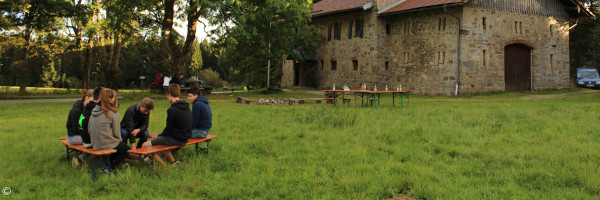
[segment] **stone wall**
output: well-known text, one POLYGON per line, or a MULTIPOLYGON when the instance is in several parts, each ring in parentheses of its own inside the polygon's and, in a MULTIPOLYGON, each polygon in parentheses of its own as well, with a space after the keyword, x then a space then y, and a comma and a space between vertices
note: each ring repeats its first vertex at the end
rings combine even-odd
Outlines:
POLYGON ((463 17, 463 26, 462 43, 463 47, 462 66, 463 74, 461 78, 462 86, 461 91, 468 93, 474 92, 503 91, 505 87, 504 78, 504 47, 512 41, 524 41, 534 46, 531 57, 531 69, 532 89, 536 90, 552 88, 564 88, 569 87, 569 24, 567 20, 553 17, 514 13, 475 8, 465 7, 463 17), (486 64, 483 63, 483 50, 486 50, 486 64), (486 20, 486 26, 484 30, 483 23, 484 16, 486 20))
POLYGON ((284 64, 282 68, 282 72, 281 87, 290 87, 294 86, 294 60, 285 60, 284 64))
POLYGON ((562 88, 569 87, 569 25, 567 19, 545 16, 515 13, 466 6, 464 7, 449 7, 448 11, 462 19, 461 36, 461 73, 457 77, 457 43, 458 23, 455 18, 445 13, 442 8, 387 16, 378 16, 376 9, 348 12, 314 18, 312 23, 321 31, 321 44, 317 51, 320 61, 312 65, 316 85, 320 88, 330 88, 334 83, 337 87, 348 86, 353 89, 365 81, 370 89, 375 85, 379 88, 394 88, 401 84, 404 89, 418 94, 453 95, 459 76, 461 84, 460 93, 499 91, 505 91, 504 74, 504 47, 511 42, 522 41, 533 46, 531 59, 532 89, 562 88), (364 38, 354 37, 355 27, 353 26, 353 37, 348 39, 348 27, 351 20, 355 23, 358 18, 364 18, 364 38), (327 42, 328 26, 341 21, 341 40, 334 39, 334 32, 332 29, 332 40, 327 42), (337 60, 337 70, 331 70, 331 60, 337 60), (358 69, 354 70, 353 60, 358 61, 358 69), (485 30, 483 24, 484 16, 486 20, 485 30))
POLYGON ((357 11, 344 14, 328 16, 314 19, 312 23, 317 26, 321 33, 321 41, 322 45, 317 49, 317 55, 321 59, 317 64, 315 76, 319 79, 318 84, 318 88, 331 88, 332 85, 341 86, 346 85, 352 88, 360 83, 373 81, 372 74, 376 65, 374 58, 378 52, 378 47, 376 30, 378 29, 377 18, 377 13, 371 9, 366 11, 357 11), (327 41, 328 24, 336 23, 341 21, 341 40, 335 40, 332 35, 332 41, 327 41), (356 20, 364 17, 363 39, 355 36, 355 28, 356 20), (353 21, 353 35, 351 39, 348 39, 348 28, 350 21, 353 21), (337 69, 332 71, 332 60, 337 60, 337 69), (358 68, 354 71, 353 62, 353 57, 358 63, 358 68))

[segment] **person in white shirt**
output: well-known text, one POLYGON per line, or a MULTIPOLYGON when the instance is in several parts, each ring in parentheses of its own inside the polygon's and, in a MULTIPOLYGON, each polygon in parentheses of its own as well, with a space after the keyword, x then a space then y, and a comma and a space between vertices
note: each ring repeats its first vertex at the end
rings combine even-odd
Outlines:
POLYGON ((167 75, 164 77, 163 86, 167 87, 165 86, 169 86, 169 82, 171 81, 171 77, 170 76, 172 75, 167 75))

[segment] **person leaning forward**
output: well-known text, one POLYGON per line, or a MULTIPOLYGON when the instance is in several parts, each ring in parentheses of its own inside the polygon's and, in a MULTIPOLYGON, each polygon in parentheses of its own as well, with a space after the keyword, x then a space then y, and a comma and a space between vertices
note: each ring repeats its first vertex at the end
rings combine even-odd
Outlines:
MULTIPOLYGON (((167 87, 166 92, 167 100, 171 103, 171 107, 167 111, 166 126, 161 134, 156 138, 150 141, 143 143, 142 147, 149 147, 158 145, 175 146, 183 146, 187 143, 192 134, 192 114, 188 103, 184 100, 179 100, 180 92, 180 86, 176 84, 172 84, 167 87)), ((179 161, 176 161, 170 151, 160 152, 165 155, 169 163, 174 164, 179 164, 179 161)), ((157 162, 164 164, 164 163, 158 154, 154 154, 154 157, 157 162)))
POLYGON ((144 98, 141 103, 135 104, 129 107, 126 111, 123 118, 120 123, 121 131, 121 137, 123 142, 127 144, 127 140, 129 140, 131 145, 131 149, 140 148, 143 143, 147 141, 149 137, 149 133, 147 129, 149 124, 149 115, 150 111, 154 109, 154 103, 152 99, 148 98, 144 98), (136 146, 135 138, 139 138, 139 141, 136 146))

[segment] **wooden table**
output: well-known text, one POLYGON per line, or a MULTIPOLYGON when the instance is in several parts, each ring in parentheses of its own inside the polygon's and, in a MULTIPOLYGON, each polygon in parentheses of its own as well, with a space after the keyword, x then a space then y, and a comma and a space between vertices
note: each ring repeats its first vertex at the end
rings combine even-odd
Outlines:
POLYGON ((409 101, 409 91, 380 91, 358 90, 322 90, 325 94, 327 98, 328 93, 333 93, 333 104, 336 105, 336 99, 340 96, 337 94, 341 94, 342 98, 345 98, 345 93, 354 93, 355 97, 355 106, 356 104, 356 98, 359 94, 361 98, 361 106, 364 106, 365 95, 366 96, 368 105, 373 105, 376 109, 378 102, 380 104, 381 94, 392 94, 393 100, 393 107, 395 107, 395 97, 400 95, 401 107, 403 107, 403 99, 405 95, 409 101))

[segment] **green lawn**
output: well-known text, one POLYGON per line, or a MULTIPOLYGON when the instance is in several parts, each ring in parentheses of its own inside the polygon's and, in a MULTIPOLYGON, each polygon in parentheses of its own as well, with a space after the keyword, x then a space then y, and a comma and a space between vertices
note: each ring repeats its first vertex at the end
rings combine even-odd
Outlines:
MULTIPOLYGON (((390 107, 391 98, 387 97, 377 109, 348 107, 317 104, 265 106, 235 104, 235 98, 224 95, 209 95, 213 112, 213 127, 210 133, 219 137, 211 143, 210 154, 195 155, 192 147, 186 147, 174 156, 183 163, 178 166, 154 167, 139 163, 132 163, 117 169, 114 177, 99 174, 98 181, 91 181, 91 167, 83 165, 73 170, 65 158, 65 150, 58 138, 66 135, 65 122, 72 103, 40 104, 0 104, 0 187, 11 187, 13 194, 2 198, 34 199, 61 198, 133 199, 142 196, 146 198, 205 199, 381 199, 406 196, 420 199, 600 199, 600 131, 599 119, 600 93, 588 90, 573 89, 561 91, 477 95, 466 97, 435 97, 413 96, 408 107, 390 107)), ((160 132, 164 126, 168 104, 164 96, 154 95, 156 104, 150 119, 150 132, 160 132)), ((254 100, 267 97, 280 98, 323 97, 319 95, 298 92, 270 94, 249 93, 239 94, 254 100)), ((120 100, 121 116, 128 106, 137 102, 130 99, 141 98, 145 94, 129 95, 120 100)))

